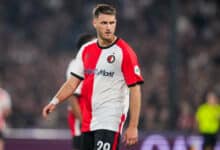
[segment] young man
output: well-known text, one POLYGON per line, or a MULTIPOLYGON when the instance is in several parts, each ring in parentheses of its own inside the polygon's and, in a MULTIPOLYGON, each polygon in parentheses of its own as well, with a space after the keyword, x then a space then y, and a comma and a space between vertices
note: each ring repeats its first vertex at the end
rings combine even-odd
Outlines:
POLYGON ((44 107, 42 112, 44 117, 45 117, 56 108, 57 104, 63 101, 70 96, 77 87, 82 79, 83 83, 81 93, 81 98, 83 101, 82 140, 81 150, 119 150, 119 140, 123 125, 125 121, 129 105, 130 107, 130 120, 124 134, 123 141, 128 145, 132 145, 136 143, 138 139, 138 125, 141 101, 141 93, 140 84, 144 82, 140 72, 137 58, 134 51, 132 49, 125 41, 115 35, 116 23, 116 11, 113 6, 105 4, 98 4, 93 11, 93 25, 97 33, 97 40, 85 44, 80 50, 78 54, 73 68, 71 72, 72 76, 65 82, 49 104, 44 107))
POLYGON ((220 119, 220 107, 219 102, 220 94, 220 90, 216 88, 217 89, 209 90, 207 93, 205 99, 205 103, 199 106, 196 112, 196 119, 198 126, 198 130, 201 135, 203 138, 203 145, 202 149, 205 150, 214 150, 216 144, 219 131, 220 119))
MULTIPOLYGON (((68 114, 67 119, 68 117, 68 123, 69 127, 72 137, 72 149, 76 150, 80 150, 80 138, 81 133, 80 128, 81 117, 82 105, 82 101, 80 100, 81 94, 81 86, 79 86, 72 96, 69 98, 69 102, 70 102, 68 106, 68 114)), ((96 38, 95 35, 91 34, 83 34, 81 36, 80 34, 78 41, 77 39, 76 47, 78 51, 85 43, 86 43, 96 38)), ((71 71, 74 64, 75 59, 74 59, 69 63, 66 74, 67 79, 70 78, 71 75, 71 71)))

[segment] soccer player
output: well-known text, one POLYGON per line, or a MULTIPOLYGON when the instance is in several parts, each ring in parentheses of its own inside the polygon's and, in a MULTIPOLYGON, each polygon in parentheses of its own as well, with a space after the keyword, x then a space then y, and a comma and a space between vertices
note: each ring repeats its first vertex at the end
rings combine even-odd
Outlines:
POLYGON ((201 104, 198 108, 196 112, 196 119, 198 126, 198 130, 201 135, 203 138, 203 145, 202 149, 205 150, 214 150, 215 146, 217 142, 217 137, 219 132, 220 118, 220 107, 219 103, 220 93, 219 89, 215 88, 213 89, 211 89, 207 92, 205 100, 206 100, 205 103, 201 104))
POLYGON ((125 130, 123 140, 128 145, 134 145, 138 140, 138 125, 141 102, 141 91, 140 84, 144 82, 140 70, 136 54, 130 46, 122 39, 115 35, 116 23, 116 10, 113 6, 105 4, 98 4, 93 11, 93 25, 96 30, 97 36, 97 40, 89 42, 81 47, 80 51, 78 53, 73 67, 71 71, 72 76, 64 83, 51 101, 43 109, 42 113, 44 117, 47 117, 49 113, 53 112, 59 103, 60 103, 70 96, 83 79, 83 83, 81 91, 81 100, 83 100, 82 135, 82 139, 81 150, 119 150, 119 140, 123 125, 126 119, 126 115, 129 107, 130 111, 130 118, 127 129, 125 130))
MULTIPOLYGON (((68 114, 67 119, 68 117, 68 123, 69 127, 72 137, 72 149, 77 150, 75 149, 80 150, 80 137, 81 133, 80 128, 81 117, 82 105, 82 101, 80 100, 81 90, 81 86, 79 86, 72 96, 69 99, 68 97, 70 104, 69 102, 68 109, 68 114)), ((81 46, 90 41, 96 38, 95 35, 91 34, 84 34, 80 35, 78 40, 77 41, 76 46, 77 50, 79 50, 81 46)), ((71 70, 73 66, 75 58, 69 63, 66 74, 67 80, 71 75, 71 70)))
POLYGON ((4 130, 6 126, 6 119, 9 115, 11 112, 11 99, 9 94, 5 89, 1 88, 0 89, 0 150, 4 150, 4 130))

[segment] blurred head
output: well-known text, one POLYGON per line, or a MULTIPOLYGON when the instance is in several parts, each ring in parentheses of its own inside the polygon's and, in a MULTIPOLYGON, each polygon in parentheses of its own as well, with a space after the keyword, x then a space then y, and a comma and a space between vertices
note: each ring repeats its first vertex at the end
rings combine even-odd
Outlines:
POLYGON ((86 33, 82 34, 81 34, 78 39, 76 44, 76 48, 79 50, 82 46, 83 45, 88 42, 96 38, 97 37, 93 34, 86 33))
POLYGON ((220 92, 218 88, 214 88, 216 89, 210 90, 207 94, 207 102, 210 104, 214 105, 219 104, 220 96, 220 92))
POLYGON ((96 30, 98 38, 102 40, 108 41, 112 41, 113 40, 115 36, 116 22, 116 10, 113 6, 106 4, 99 4, 94 8, 93 13, 93 25, 96 30))

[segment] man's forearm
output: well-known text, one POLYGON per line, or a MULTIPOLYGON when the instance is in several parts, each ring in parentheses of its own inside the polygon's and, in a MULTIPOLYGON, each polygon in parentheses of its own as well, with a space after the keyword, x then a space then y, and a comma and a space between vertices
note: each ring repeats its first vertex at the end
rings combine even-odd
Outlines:
POLYGON ((136 85, 136 86, 130 88, 130 116, 129 127, 136 127, 134 128, 138 127, 139 118, 140 114, 141 104, 141 90, 140 85, 136 85))
POLYGON ((64 83, 56 94, 55 96, 59 101, 59 103, 65 100, 71 96, 79 84, 80 82, 81 81, 77 78, 73 77, 69 79, 64 83))

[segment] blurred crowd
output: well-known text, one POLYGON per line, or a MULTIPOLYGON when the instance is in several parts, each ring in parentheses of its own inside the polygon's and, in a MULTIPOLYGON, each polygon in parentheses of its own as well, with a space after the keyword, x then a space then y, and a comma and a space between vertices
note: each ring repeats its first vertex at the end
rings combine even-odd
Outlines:
MULTIPOLYGON (((44 121, 41 115, 42 108, 51 98, 60 86, 65 81, 65 73, 68 63, 76 54, 75 42, 79 34, 87 32, 94 32, 91 23, 92 16, 91 11, 95 4, 104 1, 86 0, 48 0, 44 1, 34 0, 0 0, 0 85, 11 94, 13 110, 8 122, 9 126, 13 128, 66 128, 66 105, 64 104, 51 116, 50 121, 44 121)), ((135 49, 139 59, 145 81, 143 88, 142 109, 140 123, 140 128, 145 131, 154 130, 169 130, 170 114, 171 110, 169 96, 170 70, 169 63, 172 58, 171 49, 172 27, 171 29, 172 15, 170 1, 154 0, 118 0, 112 2, 118 10, 118 20, 117 35, 123 38, 135 49)), ((195 119, 195 111, 198 106, 203 100, 204 92, 209 88, 215 86, 220 86, 220 12, 220 2, 216 0, 179 0, 176 13, 177 17, 176 23, 177 35, 176 39, 177 65, 176 63, 177 85, 176 91, 177 98, 175 108, 175 129, 179 131, 190 132, 194 130, 195 119)))

